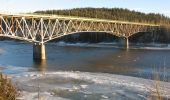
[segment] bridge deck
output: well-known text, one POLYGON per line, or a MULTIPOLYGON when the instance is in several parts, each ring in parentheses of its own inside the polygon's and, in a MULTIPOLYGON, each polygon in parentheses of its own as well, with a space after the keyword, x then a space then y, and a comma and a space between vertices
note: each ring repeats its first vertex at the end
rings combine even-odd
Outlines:
POLYGON ((7 17, 9 17, 22 18, 22 17, 30 19, 33 18, 41 19, 39 18, 48 19, 57 19, 72 20, 87 21, 99 22, 108 23, 113 23, 128 24, 138 25, 151 26, 161 26, 157 24, 140 23, 134 22, 123 21, 113 20, 102 19, 92 18, 83 17, 69 16, 54 15, 50 15, 44 14, 46 15, 42 14, 43 15, 37 14, 8 14, 0 13, 0 16, 7 17))

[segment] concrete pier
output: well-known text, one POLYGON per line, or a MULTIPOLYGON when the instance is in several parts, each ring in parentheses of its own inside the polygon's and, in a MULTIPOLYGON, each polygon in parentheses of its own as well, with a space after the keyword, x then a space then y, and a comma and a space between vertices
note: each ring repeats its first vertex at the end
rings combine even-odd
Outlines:
POLYGON ((129 49, 129 41, 128 37, 123 37, 125 38, 120 38, 120 43, 123 47, 124 46, 125 49, 129 49))
POLYGON ((128 37, 126 38, 125 39, 125 48, 128 49, 129 49, 129 41, 128 37))
POLYGON ((33 59, 39 60, 43 60, 46 59, 45 49, 45 45, 40 43, 34 43, 33 46, 33 59))

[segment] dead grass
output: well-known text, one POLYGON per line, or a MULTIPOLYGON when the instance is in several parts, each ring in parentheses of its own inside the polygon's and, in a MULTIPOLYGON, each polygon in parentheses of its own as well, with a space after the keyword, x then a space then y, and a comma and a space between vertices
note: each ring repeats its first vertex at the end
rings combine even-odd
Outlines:
POLYGON ((153 85, 154 90, 150 90, 150 97, 149 95, 148 100, 169 100, 170 98, 163 97, 166 96, 164 94, 164 90, 165 92, 166 88, 161 86, 160 83, 161 81, 168 82, 169 82, 167 76, 166 78, 167 74, 167 70, 165 66, 164 65, 163 69, 158 69, 154 68, 152 74, 153 75, 152 78, 154 80, 153 85), (160 73, 163 72, 163 76, 161 77, 160 73))
POLYGON ((16 100, 16 98, 18 95, 17 89, 14 87, 9 79, 7 79, 7 76, 0 73, 0 100, 16 100))

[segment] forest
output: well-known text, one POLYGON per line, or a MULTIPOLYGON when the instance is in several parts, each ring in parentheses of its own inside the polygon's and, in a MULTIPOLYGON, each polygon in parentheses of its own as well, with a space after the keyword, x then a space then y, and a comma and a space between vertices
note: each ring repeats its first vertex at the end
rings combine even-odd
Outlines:
POLYGON ((58 10, 53 10, 37 11, 33 13, 40 14, 54 14, 59 15, 76 16, 80 17, 97 18, 103 19, 118 20, 122 21, 139 22, 144 23, 159 24, 165 26, 169 26, 170 24, 170 18, 162 14, 150 13, 148 13, 148 14, 132 10, 125 9, 121 8, 76 8, 72 9, 58 10))
MULTIPOLYGON (((170 25, 170 18, 162 14, 150 13, 148 13, 148 14, 132 10, 125 9, 121 8, 75 8, 73 9, 57 10, 53 10, 37 11, 33 13, 38 14, 60 15, 73 16, 81 17, 96 18, 113 20, 127 21, 134 22, 146 23, 157 24, 162 25, 160 26, 165 27, 158 31, 160 32, 152 33, 139 33, 131 37, 130 38, 130 42, 137 43, 149 43, 153 42, 164 43, 170 43, 170 33, 169 29, 170 25)), ((120 38, 114 36, 109 34, 103 33, 81 33, 79 34, 69 35, 56 40, 55 41, 75 42, 88 42, 92 43, 105 42, 112 42, 119 41, 120 38)))

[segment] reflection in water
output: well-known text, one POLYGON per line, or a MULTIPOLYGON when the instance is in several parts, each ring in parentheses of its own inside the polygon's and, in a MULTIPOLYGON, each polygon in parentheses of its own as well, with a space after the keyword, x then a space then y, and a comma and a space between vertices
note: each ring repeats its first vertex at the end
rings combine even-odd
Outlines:
POLYGON ((39 70, 37 71, 44 72, 46 71, 46 60, 45 59, 41 60, 34 59, 34 61, 33 59, 34 65, 36 68, 37 69, 39 70))

